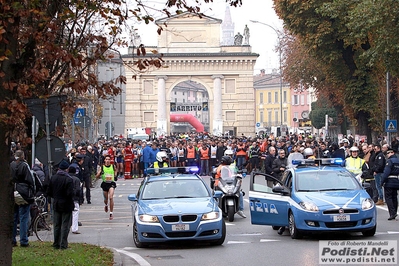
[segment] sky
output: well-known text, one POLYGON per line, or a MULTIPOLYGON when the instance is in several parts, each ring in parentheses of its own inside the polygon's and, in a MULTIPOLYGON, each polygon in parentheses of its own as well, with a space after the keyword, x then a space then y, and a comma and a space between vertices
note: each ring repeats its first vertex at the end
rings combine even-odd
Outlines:
MULTIPOLYGON (((255 74, 259 74, 261 69, 265 69, 267 73, 271 73, 273 69, 279 69, 279 57, 276 51, 276 47, 278 43, 278 38, 276 32, 267 26, 257 23, 253 23, 249 20, 255 20, 269 25, 278 31, 282 31, 282 22, 275 13, 272 0, 243 0, 243 5, 240 7, 230 7, 230 11, 232 19, 235 25, 235 35, 239 32, 242 34, 246 24, 250 31, 250 36, 249 43, 252 48, 252 52, 260 54, 255 65, 255 74)), ((142 42, 146 46, 156 46, 158 36, 156 31, 157 27, 153 24, 147 25, 144 23, 137 23, 132 25, 137 31, 141 38, 142 42)), ((223 20, 224 19, 226 6, 225 0, 215 0, 210 4, 203 4, 200 9, 205 15, 223 20)), ((157 1, 145 1, 155 5, 164 4, 165 0, 159 0, 157 1)), ((121 51, 122 54, 126 53, 127 49, 121 51)), ((156 20, 162 17, 160 17, 155 15, 156 20)))

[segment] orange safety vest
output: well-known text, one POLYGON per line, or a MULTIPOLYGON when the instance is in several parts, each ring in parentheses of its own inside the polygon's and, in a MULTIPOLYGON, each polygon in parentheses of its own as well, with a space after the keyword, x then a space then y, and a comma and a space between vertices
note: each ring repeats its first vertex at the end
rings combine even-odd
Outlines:
POLYGON ((240 149, 242 149, 235 154, 238 156, 245 156, 247 155, 245 149, 244 151, 245 147, 244 145, 238 145, 237 148, 240 149))
POLYGON ((201 147, 200 149, 201 155, 201 159, 204 160, 209 159, 209 149, 207 148, 206 150, 201 147))
POLYGON ((222 167, 226 165, 222 165, 222 164, 218 166, 216 172, 215 177, 215 181, 214 185, 215 187, 218 186, 219 178, 220 180, 221 171, 222 167))
POLYGON ((195 147, 193 146, 192 148, 188 147, 187 148, 187 159, 195 159, 196 155, 195 157, 195 147))

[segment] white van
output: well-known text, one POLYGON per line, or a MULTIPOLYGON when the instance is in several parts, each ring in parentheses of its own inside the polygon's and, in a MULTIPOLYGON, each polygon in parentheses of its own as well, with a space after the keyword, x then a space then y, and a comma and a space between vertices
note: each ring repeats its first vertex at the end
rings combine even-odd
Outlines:
POLYGON ((133 135, 129 134, 129 138, 131 138, 133 140, 144 140, 148 141, 149 139, 149 135, 147 134, 135 134, 133 135))

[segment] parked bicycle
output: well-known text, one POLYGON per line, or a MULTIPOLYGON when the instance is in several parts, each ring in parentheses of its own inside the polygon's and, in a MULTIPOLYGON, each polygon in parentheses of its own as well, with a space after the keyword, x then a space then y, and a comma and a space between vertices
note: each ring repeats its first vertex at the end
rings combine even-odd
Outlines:
POLYGON ((32 220, 30 227, 30 232, 31 230, 35 234, 39 241, 53 241, 53 223, 51 213, 46 211, 48 208, 48 203, 46 198, 43 194, 35 198, 35 202, 32 208, 32 213, 34 214, 32 220))

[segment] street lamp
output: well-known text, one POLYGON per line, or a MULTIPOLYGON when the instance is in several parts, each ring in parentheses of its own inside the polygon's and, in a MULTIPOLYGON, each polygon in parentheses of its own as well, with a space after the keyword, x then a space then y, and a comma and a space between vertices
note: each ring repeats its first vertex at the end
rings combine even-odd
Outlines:
POLYGON ((270 28, 274 30, 277 35, 279 43, 278 45, 279 59, 279 65, 280 77, 279 81, 280 85, 280 132, 282 135, 283 117, 283 107, 282 103, 283 98, 282 93, 283 93, 282 86, 283 88, 282 79, 282 56, 281 41, 280 34, 275 28, 268 24, 258 21, 254 20, 250 20, 250 22, 255 23, 261 24, 270 28))

